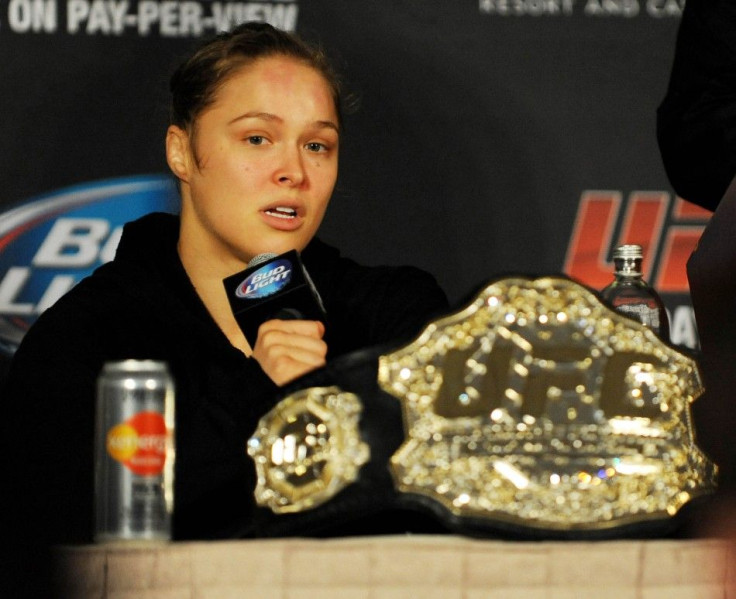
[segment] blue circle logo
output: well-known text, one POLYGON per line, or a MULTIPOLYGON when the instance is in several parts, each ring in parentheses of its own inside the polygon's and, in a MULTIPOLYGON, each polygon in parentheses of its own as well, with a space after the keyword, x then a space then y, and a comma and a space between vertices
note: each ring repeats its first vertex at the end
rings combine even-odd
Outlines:
POLYGON ((12 355, 28 329, 40 314, 82 279, 92 273, 97 267, 113 258, 125 223, 155 211, 178 212, 178 193, 170 175, 145 175, 91 182, 61 189, 29 199, 0 212, 0 354, 12 355))

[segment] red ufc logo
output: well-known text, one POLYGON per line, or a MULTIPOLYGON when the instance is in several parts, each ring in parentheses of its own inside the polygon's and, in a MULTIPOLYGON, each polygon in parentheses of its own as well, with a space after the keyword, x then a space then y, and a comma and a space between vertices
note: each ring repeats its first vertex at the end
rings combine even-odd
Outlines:
POLYGON ((595 289, 602 289, 612 280, 613 264, 608 258, 614 247, 623 244, 637 244, 642 246, 644 254, 643 267, 644 276, 660 293, 689 294, 686 269, 686 263, 712 213, 678 197, 672 202, 670 194, 662 191, 636 191, 631 193, 626 203, 625 212, 621 214, 623 201, 621 191, 586 191, 582 194, 564 265, 564 273, 595 289))

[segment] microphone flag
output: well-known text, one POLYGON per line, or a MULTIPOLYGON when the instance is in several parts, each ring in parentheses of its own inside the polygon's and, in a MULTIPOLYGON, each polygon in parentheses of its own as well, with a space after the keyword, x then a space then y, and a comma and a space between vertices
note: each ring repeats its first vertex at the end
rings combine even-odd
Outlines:
POLYGON ((253 259, 245 270, 225 278, 223 282, 232 311, 247 340, 251 345, 255 345, 258 329, 263 322, 274 319, 294 319, 317 320, 324 322, 326 315, 321 299, 306 270, 297 251, 293 250, 280 255, 270 255, 265 261, 262 254, 253 259))

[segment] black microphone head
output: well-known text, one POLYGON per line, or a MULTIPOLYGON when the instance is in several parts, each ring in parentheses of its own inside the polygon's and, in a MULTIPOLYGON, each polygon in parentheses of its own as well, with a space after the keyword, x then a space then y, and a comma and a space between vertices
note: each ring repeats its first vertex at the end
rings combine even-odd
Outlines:
POLYGON ((287 320, 292 319, 318 320, 324 322, 326 317, 325 310, 318 292, 306 271, 296 250, 292 250, 283 254, 265 253, 255 256, 244 271, 225 278, 223 282, 234 316, 249 343, 255 342, 259 325, 268 320, 275 319, 287 320))
MULTIPOLYGON (((252 258, 247 265, 247 269, 250 269, 279 256, 277 254, 268 252, 259 254, 252 258)), ((320 307, 321 311, 325 312, 323 301, 312 280, 303 264, 301 265, 307 283, 310 287, 313 294, 320 307)), ((296 319, 303 318, 299 310, 285 310, 280 312, 282 319, 296 319)))

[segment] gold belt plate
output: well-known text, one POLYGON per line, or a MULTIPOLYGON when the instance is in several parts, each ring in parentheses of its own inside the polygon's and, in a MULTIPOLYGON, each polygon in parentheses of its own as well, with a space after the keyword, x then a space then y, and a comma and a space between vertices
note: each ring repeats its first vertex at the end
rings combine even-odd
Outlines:
POLYGON ((406 440, 392 458, 390 466, 398 490, 428 496, 456 515, 546 529, 599 529, 672 516, 692 498, 715 491, 716 468, 696 445, 689 405, 704 391, 696 361, 668 345, 647 328, 605 307, 592 292, 567 278, 549 277, 536 279, 507 278, 488 285, 464 310, 431 323, 414 342, 379 359, 379 383, 402 402, 406 440))

